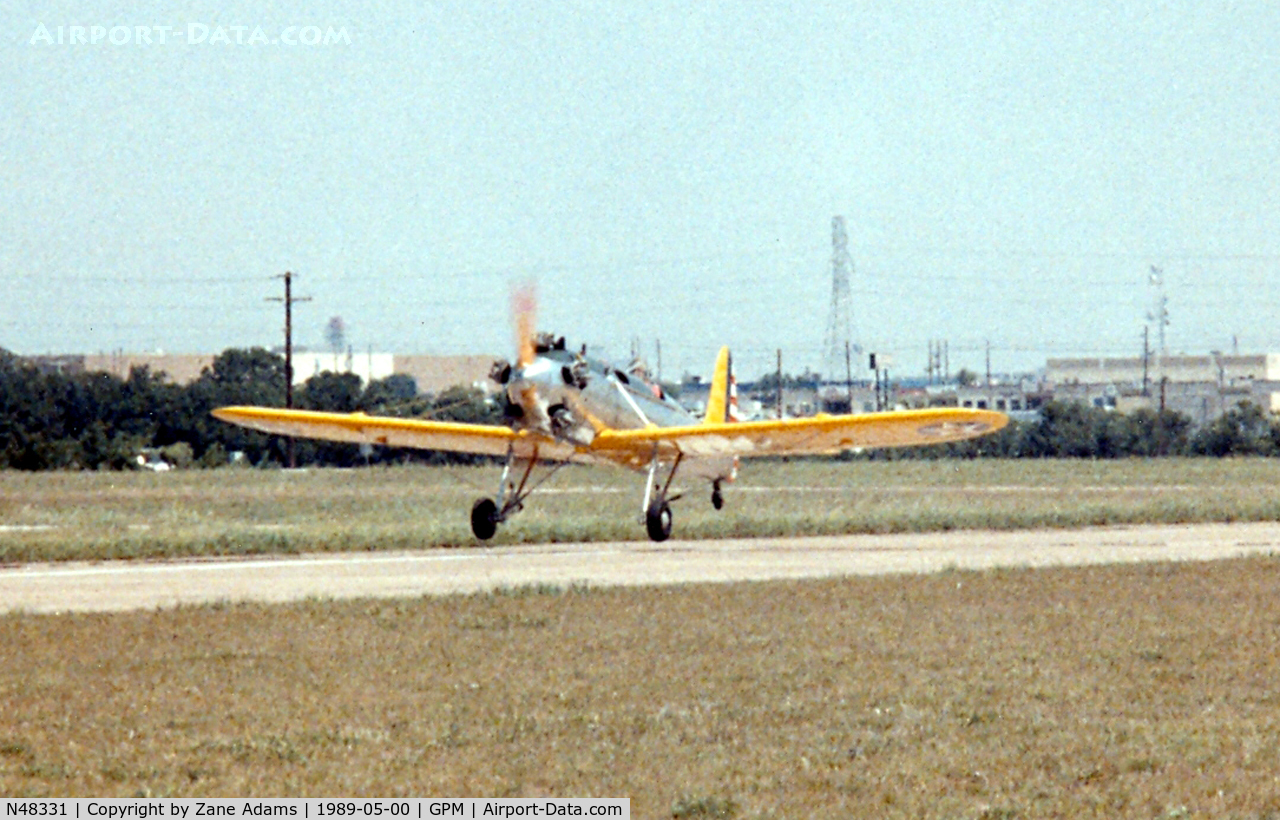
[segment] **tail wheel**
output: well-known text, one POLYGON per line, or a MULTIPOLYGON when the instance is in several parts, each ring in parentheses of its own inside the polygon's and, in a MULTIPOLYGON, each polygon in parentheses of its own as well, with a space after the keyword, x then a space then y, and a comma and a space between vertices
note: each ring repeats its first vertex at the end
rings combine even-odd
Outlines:
POLYGON ((471 513, 471 527, 474 534, 479 540, 488 540, 495 535, 498 522, 498 510, 495 502, 489 498, 481 498, 474 503, 471 513))
POLYGON ((670 536, 672 525, 672 515, 669 505, 664 499, 656 502, 650 506, 646 514, 646 526, 649 537, 656 542, 664 541, 670 536))

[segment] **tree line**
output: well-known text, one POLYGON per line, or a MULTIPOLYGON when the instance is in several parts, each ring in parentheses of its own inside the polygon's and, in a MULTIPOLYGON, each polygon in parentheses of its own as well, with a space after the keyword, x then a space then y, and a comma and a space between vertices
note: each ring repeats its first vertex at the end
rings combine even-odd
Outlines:
POLYGON ((1245 400, 1213 421, 1196 428, 1189 416, 1170 410, 1139 409, 1127 415, 1077 402, 1053 401, 1043 404, 1035 421, 1011 421, 1003 430, 989 436, 935 447, 903 448, 868 452, 865 457, 883 459, 961 457, 1114 459, 1128 457, 1205 456, 1280 456, 1280 418, 1245 400))
MULTIPOLYGON (((67 373, 40 369, 9 352, 0 350, 0 468, 31 470, 62 469, 123 469, 134 465, 143 451, 157 451, 172 465, 213 467, 228 464, 237 452, 243 462, 261 467, 286 463, 286 440, 223 423, 209 415, 218 406, 241 404, 282 407, 285 402, 284 358, 261 348, 224 350, 191 384, 177 385, 145 367, 133 368, 125 378, 103 372, 67 373)), ((1138 410, 1128 416, 1078 403, 1048 402, 1035 422, 1013 422, 996 434, 974 440, 932 447, 871 451, 854 457, 881 459, 960 457, 1049 458, 1118 458, 1122 457, 1280 455, 1280 419, 1247 401, 1197 429, 1187 416, 1171 411, 1138 410)), ((295 391, 296 408, 439 419, 488 424, 502 424, 502 408, 474 389, 458 387, 432 397, 419 396, 413 378, 398 374, 363 385, 356 375, 325 372, 310 378, 295 391)), ((474 461, 479 457, 298 440, 295 445, 298 464, 340 466, 405 461, 474 461)))
MULTIPOLYGON (((125 378, 104 372, 65 373, 38 368, 10 352, 0 350, 0 468, 28 470, 65 469, 122 469, 136 465, 139 454, 155 450, 172 465, 213 467, 228 464, 235 453, 243 463, 266 466, 286 463, 285 440, 218 421, 209 414, 214 408, 227 405, 285 406, 286 383, 284 358, 262 348, 224 350, 191 384, 179 385, 145 367, 134 367, 125 378)), ((479 390, 458 387, 433 397, 419 396, 413 378, 398 374, 363 385, 358 375, 324 372, 313 377, 295 389, 294 404, 297 408, 441 419, 482 423, 501 423, 501 409, 490 405, 479 390)), ((298 440, 295 445, 298 464, 342 466, 413 459, 429 461, 471 461, 471 457, 383 448, 363 449, 356 445, 298 440)))

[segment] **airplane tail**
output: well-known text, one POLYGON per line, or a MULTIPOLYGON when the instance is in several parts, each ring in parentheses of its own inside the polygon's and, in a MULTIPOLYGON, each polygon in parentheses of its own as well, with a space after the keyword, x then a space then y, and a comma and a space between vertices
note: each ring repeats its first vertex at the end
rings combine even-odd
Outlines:
POLYGON ((720 423, 741 421, 738 409, 736 383, 732 370, 732 361, 728 346, 721 348, 716 360, 703 423, 720 423))
MULTIPOLYGON (((719 352, 715 365, 703 423, 714 424, 740 421, 737 399, 736 380, 733 375, 730 351, 726 345, 719 352)), ((708 459, 707 469, 711 472, 703 473, 714 481, 713 503, 718 510, 723 500, 720 491, 721 482, 732 482, 736 480, 739 460, 737 454, 730 457, 708 459)))

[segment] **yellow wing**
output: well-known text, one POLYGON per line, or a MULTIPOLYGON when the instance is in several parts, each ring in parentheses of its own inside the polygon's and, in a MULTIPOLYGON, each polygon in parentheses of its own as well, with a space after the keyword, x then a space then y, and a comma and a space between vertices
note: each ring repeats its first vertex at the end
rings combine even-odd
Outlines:
POLYGON ((958 441, 991 433, 1005 427, 1009 419, 1002 413, 984 410, 938 408, 878 413, 725 423, 708 423, 691 426, 602 431, 589 448, 592 452, 620 462, 650 458, 655 445, 665 453, 682 452, 686 457, 830 454, 852 449, 918 445, 958 441))
POLYGON ((588 446, 576 446, 524 431, 513 431, 508 427, 376 416, 243 406, 214 409, 213 415, 220 420, 267 433, 333 441, 504 456, 510 447, 518 457, 527 457, 536 450, 540 459, 614 463, 641 468, 649 463, 656 447, 661 455, 670 456, 677 452, 692 457, 829 454, 851 449, 917 445, 958 441, 991 433, 1007 425, 1008 417, 999 412, 950 408, 728 423, 706 423, 684 426, 601 431, 588 446))
POLYGON ((540 458, 566 461, 574 456, 576 448, 553 440, 500 426, 376 416, 243 406, 217 408, 212 414, 220 420, 267 433, 351 443, 365 443, 396 447, 437 450, 490 455, 505 455, 511 447, 517 456, 529 456, 536 447, 540 458))

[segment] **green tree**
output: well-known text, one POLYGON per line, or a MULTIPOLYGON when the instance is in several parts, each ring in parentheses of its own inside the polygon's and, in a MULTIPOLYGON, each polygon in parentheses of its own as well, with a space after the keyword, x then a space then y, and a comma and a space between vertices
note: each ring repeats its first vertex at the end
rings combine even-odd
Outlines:
POLYGON ((1248 401, 1243 401, 1212 422, 1201 427, 1191 439, 1190 449, 1193 453, 1212 456, 1271 455, 1276 454, 1275 420, 1258 405, 1248 401))
POLYGON ((249 349, 230 348, 218 355, 202 373, 200 380, 209 382, 217 387, 223 396, 240 404, 251 404, 263 406, 283 406, 285 395, 285 363, 282 356, 258 347, 249 349))
POLYGON ((25 366, 13 354, 0 349, 0 449, 0 467, 30 470, 44 467, 38 461, 32 433, 32 420, 40 416, 39 374, 32 368, 25 366))
POLYGON ((1039 422, 1028 429, 1024 442, 1024 453, 1033 457, 1095 457, 1098 453, 1097 429, 1103 420, 1098 418, 1099 411, 1081 403, 1052 401, 1041 406, 1039 422))
POLYGON ((201 459, 209 448, 217 443, 225 453, 242 452, 254 464, 284 462, 284 444, 280 439, 216 420, 209 414, 217 407, 229 405, 283 406, 285 402, 284 358, 260 348, 233 349, 220 353, 197 379, 175 396, 163 444, 184 441, 191 445, 194 458, 201 459))
POLYGON ((360 377, 350 373, 339 374, 326 371, 312 377, 305 382, 295 396, 295 405, 300 408, 323 411, 348 413, 353 412, 360 407, 363 392, 360 377))
POLYGON ((416 383, 412 376, 404 374, 394 374, 383 379, 373 380, 366 387, 360 399, 360 407, 368 412, 387 412, 399 405, 413 401, 418 395, 416 383))
POLYGON ((1191 427, 1191 420, 1183 414, 1170 410, 1155 410, 1147 408, 1141 408, 1128 416, 1129 428, 1129 438, 1126 449, 1129 456, 1155 457, 1175 455, 1185 452, 1191 427))
POLYGON ((491 400, 480 390, 469 387, 457 386, 444 391, 435 397, 431 402, 430 415, 434 418, 465 423, 494 425, 503 423, 501 408, 497 402, 491 400))

